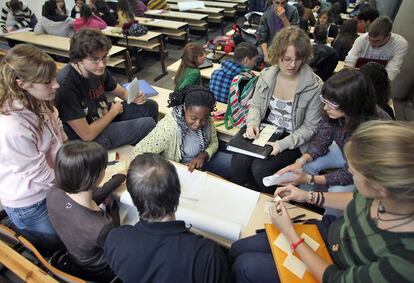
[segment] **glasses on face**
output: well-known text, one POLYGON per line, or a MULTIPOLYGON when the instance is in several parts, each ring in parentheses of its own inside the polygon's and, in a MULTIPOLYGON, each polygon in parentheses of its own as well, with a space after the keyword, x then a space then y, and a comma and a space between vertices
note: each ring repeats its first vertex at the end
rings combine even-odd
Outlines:
POLYGON ((319 97, 322 102, 323 103, 329 107, 334 110, 338 110, 339 109, 339 105, 330 101, 326 99, 321 95, 319 95, 319 97))
POLYGON ((98 64, 101 62, 103 62, 105 64, 108 62, 109 58, 108 54, 107 56, 101 57, 93 57, 87 58, 90 62, 97 65, 98 64))
POLYGON ((297 62, 299 65, 302 61, 302 59, 296 58, 286 57, 282 57, 281 61, 286 64, 289 65, 292 63, 294 63, 296 66, 297 62))

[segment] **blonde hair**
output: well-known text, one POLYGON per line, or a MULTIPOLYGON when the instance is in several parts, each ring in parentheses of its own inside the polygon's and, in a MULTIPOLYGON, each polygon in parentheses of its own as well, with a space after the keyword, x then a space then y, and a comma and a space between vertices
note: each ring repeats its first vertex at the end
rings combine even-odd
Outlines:
POLYGON ((289 46, 295 47, 296 51, 296 56, 304 62, 308 60, 312 53, 312 49, 308 35, 304 31, 299 28, 294 26, 290 26, 283 29, 273 38, 272 44, 269 50, 269 60, 272 65, 278 65, 280 60, 285 54, 289 46))
MULTIPOLYGON (((56 65, 51 57, 32 45, 26 44, 20 44, 8 51, 6 55, 0 63, 0 114, 7 114, 5 108, 4 110, 5 103, 11 105, 13 101, 19 101, 26 108, 36 114, 39 118, 39 129, 41 129, 40 125, 43 123, 43 118, 40 114, 39 100, 34 97, 18 86, 17 79, 21 80, 28 83, 33 83, 48 84, 56 75, 56 65)), ((53 111, 50 101, 43 101, 43 102, 49 110, 53 111)))
POLYGON ((192 68, 198 68, 198 64, 197 59, 200 55, 202 55, 204 51, 202 46, 192 42, 185 45, 180 65, 177 71, 174 81, 175 86, 177 86, 177 84, 181 78, 182 74, 183 76, 184 69, 189 67, 192 68))
POLYGON ((365 177, 370 182, 386 188, 394 199, 414 200, 414 122, 388 121, 370 121, 361 125, 354 133, 346 145, 344 150, 348 161, 356 171, 365 177))

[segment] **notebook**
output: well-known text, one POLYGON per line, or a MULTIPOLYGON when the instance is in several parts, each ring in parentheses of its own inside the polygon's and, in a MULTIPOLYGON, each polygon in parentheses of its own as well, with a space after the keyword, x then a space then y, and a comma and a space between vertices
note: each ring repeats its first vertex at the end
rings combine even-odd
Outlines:
MULTIPOLYGON (((272 151, 272 146, 268 145, 261 145, 256 142, 259 140, 253 140, 242 137, 246 131, 247 126, 243 126, 239 131, 228 143, 226 149, 229 151, 243 154, 247 155, 261 159, 267 159, 272 151)), ((284 137, 285 133, 285 129, 279 129, 275 127, 273 133, 267 141, 272 142, 276 141, 284 137)), ((267 125, 260 125, 260 133, 262 134, 265 129, 268 129, 267 125)))
POLYGON ((209 68, 214 66, 213 65, 213 64, 210 60, 206 59, 205 59, 203 64, 198 67, 200 70, 203 69, 209 68))
POLYGON ((129 95, 128 96, 128 103, 131 103, 135 98, 139 91, 143 91, 145 96, 147 97, 151 97, 159 94, 158 93, 146 80, 138 80, 135 78, 132 82, 123 84, 123 87, 128 90, 129 95))

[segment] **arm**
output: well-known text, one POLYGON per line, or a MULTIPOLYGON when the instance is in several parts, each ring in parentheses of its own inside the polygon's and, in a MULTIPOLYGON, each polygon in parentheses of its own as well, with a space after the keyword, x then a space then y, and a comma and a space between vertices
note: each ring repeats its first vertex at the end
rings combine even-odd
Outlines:
POLYGON ((287 22, 282 18, 281 18, 285 26, 286 27, 292 25, 299 26, 300 20, 299 14, 297 9, 296 8, 292 6, 293 7, 289 7, 289 9, 292 8, 294 8, 291 13, 288 19, 286 16, 287 16, 284 12, 284 18, 286 18, 287 22))
POLYGON ((42 34, 46 33, 46 32, 42 23, 42 20, 40 20, 36 25, 34 29, 34 33, 37 34, 42 34))
POLYGON ((403 38, 401 36, 401 41, 396 47, 394 52, 394 56, 392 58, 388 63, 386 66, 387 74, 388 72, 388 77, 391 81, 394 80, 400 71, 400 68, 403 62, 403 59, 407 51, 408 45, 407 41, 403 38))
POLYGON ((264 43, 268 44, 267 43, 269 40, 269 28, 267 24, 268 13, 270 12, 266 11, 260 19, 260 20, 257 32, 258 34, 258 43, 260 46, 264 43))
POLYGON ((7 32, 7 29, 6 24, 7 18, 9 11, 8 7, 5 5, 4 5, 1 10, 0 23, 2 29, 7 32))
POLYGON ((102 30, 106 28, 107 26, 106 22, 104 20, 97 16, 94 16, 95 19, 97 24, 98 28, 102 30))
POLYGON ((211 135, 210 142, 205 151, 208 155, 207 158, 209 161, 213 155, 217 152, 219 143, 218 142, 217 134, 216 129, 212 120, 210 118, 211 135))
MULTIPOLYGON (((351 50, 348 53, 348 54, 345 59, 345 66, 348 67, 355 67, 356 62, 357 60, 361 55, 363 49, 363 45, 364 45, 366 40, 366 36, 361 36, 357 38, 354 43, 351 50)), ((368 42, 365 43, 368 44, 368 42)))
POLYGON ((29 27, 30 25, 32 14, 32 12, 24 3, 22 7, 22 11, 24 15, 24 16, 23 20, 21 22, 17 22, 15 26, 16 29, 20 29, 22 28, 29 27))

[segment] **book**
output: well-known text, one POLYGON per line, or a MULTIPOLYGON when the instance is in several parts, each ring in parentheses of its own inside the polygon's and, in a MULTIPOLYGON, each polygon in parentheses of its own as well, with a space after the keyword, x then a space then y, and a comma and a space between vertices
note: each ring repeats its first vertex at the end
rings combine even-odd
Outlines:
POLYGON ((208 68, 213 67, 213 64, 210 60, 206 59, 205 59, 203 64, 202 64, 197 67, 201 70, 201 69, 205 69, 208 68))
POLYGON ((281 139, 285 134, 285 129, 279 129, 273 126, 263 124, 259 127, 260 131, 259 139, 254 140, 245 138, 244 133, 246 132, 247 126, 243 126, 239 131, 228 143, 226 149, 229 151, 243 154, 247 155, 261 159, 267 159, 273 149, 271 145, 265 145, 266 142, 273 142, 281 139), (264 140, 260 136, 268 136, 269 130, 273 128, 270 138, 264 140), (264 133, 265 130, 268 133, 264 133))
POLYGON ((130 103, 134 100, 140 90, 143 91, 145 96, 147 97, 151 97, 159 94, 158 93, 146 80, 138 80, 136 77, 132 82, 123 84, 123 86, 128 92, 128 101, 126 102, 130 103))

